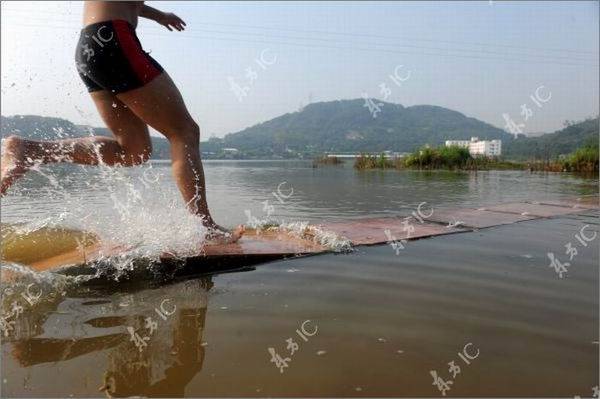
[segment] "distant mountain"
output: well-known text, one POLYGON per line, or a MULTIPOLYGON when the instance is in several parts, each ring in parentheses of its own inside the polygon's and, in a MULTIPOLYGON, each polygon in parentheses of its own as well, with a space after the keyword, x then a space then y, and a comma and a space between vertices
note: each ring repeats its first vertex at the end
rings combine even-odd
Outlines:
MULTIPOLYGON (((486 123, 445 108, 425 105, 406 107, 396 104, 384 103, 377 117, 373 118, 362 99, 314 103, 297 112, 289 113, 238 132, 226 135, 223 139, 213 138, 201 143, 203 158, 286 158, 309 157, 326 151, 339 152, 378 152, 388 150, 400 152, 410 152, 426 144, 434 146, 442 145, 447 139, 460 139, 467 140, 474 136, 484 139, 503 139, 503 157, 509 159, 552 159, 590 143, 598 145, 598 118, 576 123, 570 122, 568 126, 556 132, 535 137, 520 136, 515 140, 511 134, 486 123), (239 152, 233 151, 226 148, 236 148, 239 152)), ((77 125, 65 119, 28 115, 1 117, 0 130, 2 136, 17 134, 27 138, 42 140, 96 135, 109 136, 109 129, 77 125)), ((153 159, 170 159, 168 140, 153 136, 153 159)))
POLYGON ((378 152, 387 150, 401 152, 412 151, 426 144, 437 146, 450 139, 470 139, 473 135, 483 139, 500 139, 506 142, 513 140, 513 136, 494 126, 443 107, 424 105, 405 107, 398 104, 384 103, 376 117, 372 116, 363 99, 354 99, 310 104, 298 112, 289 113, 260 124, 245 129, 239 132, 226 135, 222 140, 214 138, 202 143, 203 151, 220 152, 223 148, 232 147, 251 157, 264 156, 288 156, 293 157, 299 154, 310 154, 326 152, 356 152, 361 151, 378 152))
POLYGON ((536 137, 524 137, 522 136, 503 145, 503 151, 504 157, 517 160, 532 159, 554 159, 562 155, 568 154, 583 146, 588 145, 598 147, 599 137, 599 119, 598 117, 577 123, 571 122, 564 128, 555 132, 536 137))
POLYGON ((526 135, 524 136, 529 137, 537 137, 541 136, 545 134, 547 134, 547 132, 528 132, 524 134, 526 135))
MULTIPOLYGON (((14 134, 33 140, 52 140, 88 136, 92 135, 101 136, 113 136, 107 128, 97 128, 81 125, 76 125, 65 119, 32 115, 17 115, 8 117, 0 116, 0 132, 2 137, 8 136, 14 134)), ((170 159, 169 143, 166 139, 158 137, 152 137, 153 151, 152 159, 170 159)))
POLYGON ((77 137, 87 135, 83 127, 74 125, 73 123, 67 120, 58 118, 32 115, 17 115, 9 117, 0 116, 0 132, 2 137, 14 134, 30 139, 39 140, 47 140, 59 138, 64 138, 77 137))

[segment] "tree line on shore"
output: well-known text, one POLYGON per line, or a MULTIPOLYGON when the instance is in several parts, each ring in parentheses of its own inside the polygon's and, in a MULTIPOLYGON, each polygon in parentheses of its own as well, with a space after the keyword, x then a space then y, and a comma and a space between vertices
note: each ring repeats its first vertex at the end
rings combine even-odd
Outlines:
MULTIPOLYGON (((407 169, 430 170, 442 169, 451 170, 519 170, 565 172, 593 173, 598 174, 599 166, 599 154, 597 145, 587 144, 570 154, 551 160, 509 161, 498 157, 472 156, 466 148, 455 146, 440 147, 436 148, 425 146, 405 157, 387 158, 385 154, 375 155, 363 154, 354 159, 354 168, 359 170, 378 169, 407 169)), ((325 156, 315 159, 314 167, 322 165, 335 165, 343 162, 338 158, 325 156)))

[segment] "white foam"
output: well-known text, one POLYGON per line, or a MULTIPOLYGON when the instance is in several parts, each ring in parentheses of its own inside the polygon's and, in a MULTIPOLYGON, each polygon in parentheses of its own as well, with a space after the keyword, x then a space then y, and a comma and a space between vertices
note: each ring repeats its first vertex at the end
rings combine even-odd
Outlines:
POLYGON ((252 225, 250 226, 258 230, 275 230, 284 231, 296 237, 304 239, 309 239, 315 243, 323 246, 335 252, 347 252, 352 251, 352 246, 350 240, 344 238, 333 232, 324 230, 320 227, 312 225, 307 221, 285 222, 286 221, 278 222, 273 219, 254 219, 252 225))
POLYGON ((60 171, 51 170, 46 166, 35 165, 29 172, 34 179, 40 176, 49 182, 49 186, 41 183, 42 187, 35 195, 57 204, 55 216, 36 218, 33 208, 31 213, 32 219, 17 227, 17 233, 24 234, 48 227, 66 227, 84 231, 94 234, 100 238, 101 242, 111 245, 118 245, 125 249, 124 253, 102 264, 126 273, 133 268, 135 259, 157 260, 165 252, 171 252, 183 256, 196 254, 205 239, 207 229, 203 226, 201 218, 190 213, 181 197, 177 187, 162 174, 170 169, 158 170, 149 163, 130 168, 101 166, 94 167, 83 167, 75 172, 79 176, 63 178, 57 175, 60 171), (87 190, 105 193, 104 198, 90 200, 86 195, 87 190), (80 191, 66 185, 74 183, 84 186, 80 191))

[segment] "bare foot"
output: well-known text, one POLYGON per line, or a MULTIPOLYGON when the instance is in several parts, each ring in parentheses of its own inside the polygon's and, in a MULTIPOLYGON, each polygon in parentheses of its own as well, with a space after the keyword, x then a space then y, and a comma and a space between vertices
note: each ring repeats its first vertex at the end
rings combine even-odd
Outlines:
POLYGON ((31 166, 31 162, 28 161, 26 157, 26 149, 25 140, 17 136, 11 136, 2 141, 2 156, 0 174, 0 196, 4 195, 10 186, 19 178, 24 175, 31 166))
POLYGON ((245 225, 239 225, 234 229, 230 231, 216 224, 212 223, 211 225, 207 226, 209 230, 206 237, 206 241, 205 245, 221 245, 235 243, 242 237, 245 232, 245 225))

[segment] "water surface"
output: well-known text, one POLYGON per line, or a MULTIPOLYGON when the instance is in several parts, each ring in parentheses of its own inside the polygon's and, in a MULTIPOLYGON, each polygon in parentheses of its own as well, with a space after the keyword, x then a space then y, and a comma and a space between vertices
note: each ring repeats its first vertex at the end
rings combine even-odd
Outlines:
MULTIPOLYGON (((598 381, 598 237, 579 250, 562 280, 549 265, 548 252, 568 262, 565 247, 586 224, 588 236, 599 231, 597 211, 580 214, 410 242, 398 256, 389 245, 361 248, 350 254, 332 254, 268 263, 248 272, 221 274, 167 282, 157 280, 89 286, 72 282, 62 286, 39 276, 31 278, 43 294, 39 303, 25 305, 13 329, 2 341, 2 395, 22 397, 98 397, 101 385, 112 396, 441 396, 430 371, 453 382, 446 396, 590 396, 598 381), (289 361, 282 372, 271 359, 270 348, 289 361), (135 345, 128 328, 148 338, 140 351, 135 345), (480 353, 467 364, 458 353, 469 354, 480 353), (460 366, 460 373, 453 378, 448 363, 460 366), (288 338, 298 345, 291 354, 288 338)), ((597 181, 570 175, 510 171, 473 173, 400 171, 354 171, 350 166, 313 169, 310 163, 298 161, 206 161, 209 201, 216 219, 229 226, 247 221, 247 213, 290 221, 357 218, 408 213, 423 201, 435 209, 447 206, 474 207, 512 201, 556 199, 597 193, 597 181)), ((193 223, 186 220, 166 163, 153 164, 151 173, 141 167, 110 176, 100 169, 60 166, 31 173, 2 203, 2 221, 31 225, 65 225, 129 239, 135 236, 154 241, 146 250, 158 250, 162 241, 185 247, 193 237, 193 223)), ((8 312, 19 292, 4 297, 3 310, 8 312)))

